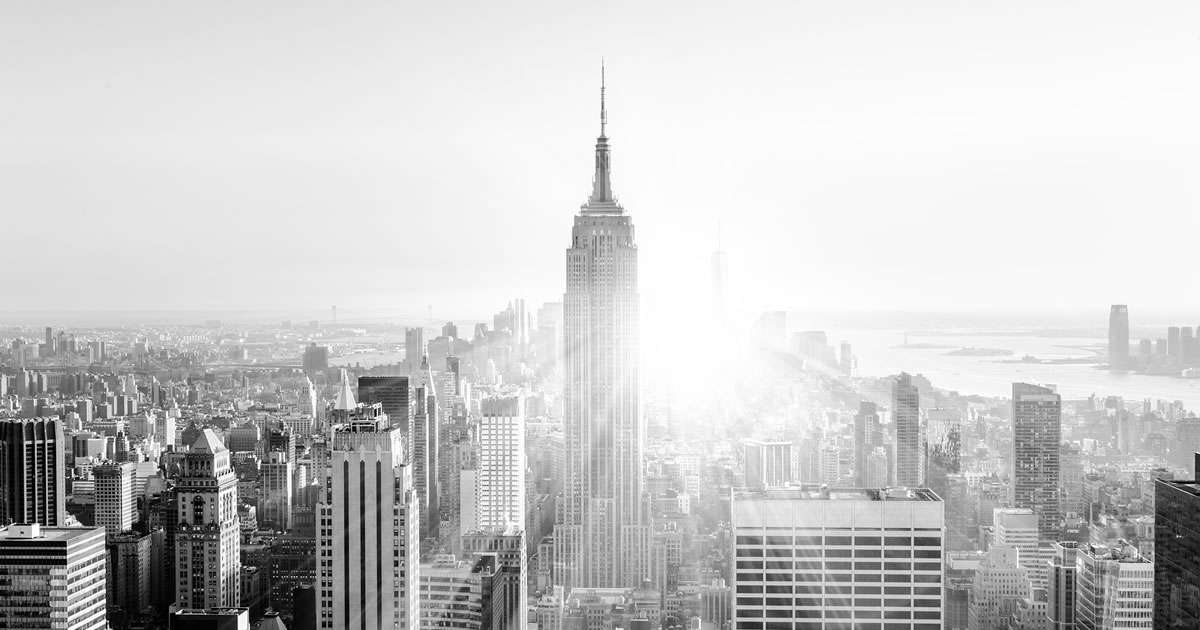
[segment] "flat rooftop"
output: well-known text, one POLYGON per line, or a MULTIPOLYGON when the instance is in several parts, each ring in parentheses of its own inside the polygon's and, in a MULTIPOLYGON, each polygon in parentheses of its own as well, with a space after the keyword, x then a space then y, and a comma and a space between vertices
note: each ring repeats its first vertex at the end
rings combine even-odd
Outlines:
POLYGON ((28 527, 14 524, 0 529, 0 543, 21 541, 40 542, 67 542, 83 536, 94 535, 97 531, 104 532, 104 527, 38 527, 34 534, 28 527))
POLYGON ((877 489, 869 488, 832 488, 824 489, 818 486, 802 486, 798 487, 778 488, 760 490, 738 490, 734 492, 734 500, 769 500, 792 501, 798 500, 813 501, 827 500, 832 501, 920 501, 941 502, 940 497, 930 490, 923 488, 906 488, 898 487, 877 489))

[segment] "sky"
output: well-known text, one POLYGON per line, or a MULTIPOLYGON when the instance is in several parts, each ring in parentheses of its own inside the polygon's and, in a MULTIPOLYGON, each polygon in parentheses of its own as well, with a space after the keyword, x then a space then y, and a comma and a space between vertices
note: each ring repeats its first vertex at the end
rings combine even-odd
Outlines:
POLYGON ((614 190, 637 225, 644 308, 663 317, 679 317, 708 300, 709 258, 719 244, 728 254, 730 293, 737 309, 953 310, 1086 309, 1104 323, 1110 302, 1145 308, 1200 308, 1200 293, 1189 290, 1200 226, 1200 2, 544 2, 70 2, 10 0, 0 6, 0 236, 10 280, 0 298, 2 312, 168 311, 325 314, 334 303, 345 318, 485 318, 518 296, 533 304, 561 298, 571 220, 590 190, 602 57, 606 66, 614 190))

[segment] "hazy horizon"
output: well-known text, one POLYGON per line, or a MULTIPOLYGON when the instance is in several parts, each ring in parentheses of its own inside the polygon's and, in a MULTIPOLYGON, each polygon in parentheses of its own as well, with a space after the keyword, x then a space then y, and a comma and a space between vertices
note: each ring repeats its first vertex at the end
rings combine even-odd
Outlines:
POLYGON ((562 261, 572 217, 590 189, 601 57, 606 59, 615 192, 638 224, 644 310, 657 320, 674 318, 678 305, 706 300, 710 253, 720 244, 729 252, 731 300, 746 310, 811 308, 927 311, 1004 306, 1103 308, 1116 301, 1136 309, 1200 307, 1200 297, 1153 281, 1190 268, 1189 236, 1200 226, 1194 173, 1200 168, 1200 86, 1186 81, 1200 60, 1200 5, 1177 2, 1013 5, 949 3, 777 3, 747 11, 719 4, 481 5, 472 8, 364 3, 352 12, 333 5, 11 2, 0 9, 0 73, 12 97, 0 105, 0 187, 10 260, 26 261, 32 278, 0 310, 177 310, 254 311, 260 305, 317 313, 334 303, 347 311, 483 313, 521 295, 531 304, 562 298, 562 261), (113 273, 89 273, 100 262, 113 273))

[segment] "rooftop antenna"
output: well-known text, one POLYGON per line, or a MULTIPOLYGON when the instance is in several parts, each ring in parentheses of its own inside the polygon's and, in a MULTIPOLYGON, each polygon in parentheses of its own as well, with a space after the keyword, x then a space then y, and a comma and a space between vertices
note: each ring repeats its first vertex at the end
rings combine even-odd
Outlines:
POLYGON ((607 120, 605 102, 605 74, 604 61, 602 56, 602 65, 601 106, 601 112, 600 116, 601 126, 601 137, 605 137, 606 122, 607 120))

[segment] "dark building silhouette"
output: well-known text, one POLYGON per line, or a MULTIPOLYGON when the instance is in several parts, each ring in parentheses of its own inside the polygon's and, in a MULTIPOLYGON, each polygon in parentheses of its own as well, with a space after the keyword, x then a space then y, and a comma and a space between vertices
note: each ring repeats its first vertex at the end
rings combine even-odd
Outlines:
POLYGON ((329 348, 325 346, 318 346, 314 343, 305 348, 302 360, 302 366, 304 371, 310 375, 314 373, 328 369, 329 365, 329 348))
POLYGON ((1200 628, 1200 532, 1196 527, 1200 520, 1200 485, 1194 481, 1176 481, 1159 478, 1155 480, 1154 615, 1154 629, 1181 628, 1200 628))
POLYGON ((366 405, 381 404, 390 421, 392 427, 400 428, 404 431, 406 441, 410 439, 413 414, 412 409, 412 395, 408 376, 359 376, 358 381, 358 401, 366 405))
POLYGON ((59 420, 50 418, 8 419, 0 421, 0 526, 15 523, 37 523, 46 527, 60 527, 65 525, 66 509, 64 471, 65 455, 63 451, 65 442, 62 425, 59 420))

